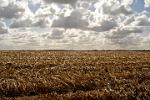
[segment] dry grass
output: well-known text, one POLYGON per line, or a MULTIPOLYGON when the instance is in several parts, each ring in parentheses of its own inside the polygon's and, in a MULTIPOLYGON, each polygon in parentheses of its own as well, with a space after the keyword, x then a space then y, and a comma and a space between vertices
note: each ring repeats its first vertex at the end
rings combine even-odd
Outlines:
POLYGON ((150 51, 1 51, 0 54, 0 98, 6 100, 16 99, 17 100, 77 100, 75 99, 84 100, 100 100, 98 99, 107 100, 112 100, 145 99, 145 100, 150 98, 150 51))

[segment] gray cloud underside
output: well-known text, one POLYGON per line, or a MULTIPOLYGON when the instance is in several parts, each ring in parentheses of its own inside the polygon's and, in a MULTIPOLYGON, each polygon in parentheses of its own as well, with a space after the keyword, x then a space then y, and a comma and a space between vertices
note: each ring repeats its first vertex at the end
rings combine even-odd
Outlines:
POLYGON ((9 4, 8 6, 4 7, 0 7, 0 18, 16 18, 20 16, 21 16, 21 14, 26 10, 22 8, 17 5, 13 4, 9 4))
POLYGON ((5 24, 6 23, 0 22, 0 34, 8 33, 8 30, 5 24))

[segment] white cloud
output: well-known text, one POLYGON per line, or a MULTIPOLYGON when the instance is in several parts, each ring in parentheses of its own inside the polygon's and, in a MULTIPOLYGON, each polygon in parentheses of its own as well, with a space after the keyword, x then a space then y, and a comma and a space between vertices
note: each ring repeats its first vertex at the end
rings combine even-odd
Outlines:
POLYGON ((143 37, 142 44, 144 47, 145 45, 145 49, 149 50, 150 48, 150 34, 147 34, 147 35, 143 37))
POLYGON ((48 18, 37 18, 33 17, 35 18, 24 18, 26 19, 23 18, 14 20, 12 24, 10 24, 10 28, 18 28, 25 27, 23 28, 31 27, 29 28, 36 27, 44 27, 42 28, 46 27, 50 27, 51 25, 51 20, 48 18))
POLYGON ((111 0, 105 1, 107 0, 102 0, 101 2, 97 2, 95 5, 96 11, 99 13, 112 15, 117 16, 115 15, 121 14, 128 15, 133 14, 133 12, 130 8, 129 6, 126 6, 120 3, 119 0, 111 0))
POLYGON ((46 17, 52 15, 53 12, 54 14, 55 10, 55 9, 50 8, 52 7, 47 7, 45 8, 40 8, 36 11, 35 16, 38 17, 46 17))
MULTIPOLYGON (((150 26, 150 18, 146 12, 138 13, 133 10, 131 6, 134 2, 134 0, 0 0, 0 42, 1 48, 6 48, 11 49, 9 48, 30 49, 64 49, 136 49, 143 48, 145 49, 149 47, 149 43, 150 39, 148 35, 145 35, 146 33, 148 34, 149 32, 144 33, 142 29, 143 27, 150 26), (10 34, 3 34, 8 33, 8 29, 10 34), (18 47, 15 47, 17 43, 18 47)), ((145 6, 148 7, 149 5, 149 1, 145 0, 145 6)))
POLYGON ((125 26, 129 25, 133 22, 135 21, 135 15, 131 16, 130 16, 125 19, 122 24, 125 26))
POLYGON ((132 5, 134 1, 135 0, 121 0, 121 1, 123 5, 128 5, 126 6, 131 5, 132 5))
POLYGON ((145 15, 143 15, 135 17, 135 19, 131 24, 131 25, 138 26, 150 26, 150 18, 145 15))
POLYGON ((8 6, 9 2, 8 0, 0 0, 0 7, 3 7, 8 6))
POLYGON ((150 7, 150 0, 144 0, 145 2, 145 7, 150 7))

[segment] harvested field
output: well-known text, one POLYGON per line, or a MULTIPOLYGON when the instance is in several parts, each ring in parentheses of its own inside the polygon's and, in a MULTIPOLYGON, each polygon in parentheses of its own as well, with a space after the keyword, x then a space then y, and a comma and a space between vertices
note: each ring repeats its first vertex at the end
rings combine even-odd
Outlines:
POLYGON ((128 99, 135 100, 133 99, 150 100, 150 51, 1 51, 0 54, 0 99, 5 100, 77 100, 75 99, 82 100, 130 100, 128 99))

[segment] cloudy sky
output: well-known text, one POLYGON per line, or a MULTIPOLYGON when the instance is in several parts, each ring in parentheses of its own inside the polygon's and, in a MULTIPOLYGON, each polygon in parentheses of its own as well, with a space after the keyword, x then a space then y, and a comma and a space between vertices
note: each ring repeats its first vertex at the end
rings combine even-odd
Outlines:
POLYGON ((38 50, 49 49, 86 50, 100 50, 124 49, 128 50, 137 49, 150 49, 150 0, 0 0, 0 50, 26 50, 26 49, 30 50, 34 49, 38 50))

